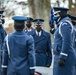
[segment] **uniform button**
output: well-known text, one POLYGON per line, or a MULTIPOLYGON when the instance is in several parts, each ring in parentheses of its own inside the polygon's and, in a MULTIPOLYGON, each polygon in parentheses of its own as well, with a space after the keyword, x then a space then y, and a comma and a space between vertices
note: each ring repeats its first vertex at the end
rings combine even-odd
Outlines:
POLYGON ((55 36, 54 37, 55 39, 55 36))

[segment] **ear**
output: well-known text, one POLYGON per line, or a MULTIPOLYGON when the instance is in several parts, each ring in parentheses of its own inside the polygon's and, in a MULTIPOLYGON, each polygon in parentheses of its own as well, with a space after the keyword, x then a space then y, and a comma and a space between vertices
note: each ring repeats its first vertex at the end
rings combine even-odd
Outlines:
POLYGON ((35 25, 34 25, 33 24, 34 28, 38 27, 35 25))

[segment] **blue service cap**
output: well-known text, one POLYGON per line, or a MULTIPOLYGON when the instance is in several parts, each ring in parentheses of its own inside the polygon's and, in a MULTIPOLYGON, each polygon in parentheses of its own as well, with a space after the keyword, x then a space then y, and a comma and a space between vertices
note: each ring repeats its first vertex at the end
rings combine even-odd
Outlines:
POLYGON ((42 19, 37 19, 33 20, 34 24, 37 25, 43 25, 41 24, 45 21, 42 19))
POLYGON ((53 7, 54 11, 54 15, 55 14, 59 12, 66 12, 66 14, 69 9, 64 7, 53 7))
POLYGON ((76 20, 76 16, 74 16, 70 14, 68 14, 68 17, 72 20, 76 20))
POLYGON ((28 19, 26 17, 22 16, 16 16, 12 17, 13 20, 18 21, 26 21, 28 19))
POLYGON ((28 20, 27 19, 26 17, 22 16, 15 16, 11 18, 14 20, 14 24, 15 26, 19 26, 22 25, 20 26, 24 25, 24 21, 28 20))
POLYGON ((29 22, 33 22, 33 18, 29 17, 28 16, 26 21, 29 22))

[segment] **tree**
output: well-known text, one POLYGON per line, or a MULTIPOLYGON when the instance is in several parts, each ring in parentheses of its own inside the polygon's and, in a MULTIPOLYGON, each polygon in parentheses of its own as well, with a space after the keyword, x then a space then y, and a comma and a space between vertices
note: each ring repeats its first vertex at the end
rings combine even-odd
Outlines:
POLYGON ((70 14, 75 15, 76 15, 76 0, 75 0, 74 4, 72 0, 68 0, 69 2, 69 10, 70 8, 69 12, 70 14))
POLYGON ((60 4, 59 0, 56 1, 58 7, 59 5, 60 7, 60 4))
POLYGON ((49 32, 50 29, 49 24, 49 20, 50 6, 50 0, 28 0, 29 12, 30 16, 34 18, 42 18, 46 21, 45 22, 43 26, 44 29, 49 32))

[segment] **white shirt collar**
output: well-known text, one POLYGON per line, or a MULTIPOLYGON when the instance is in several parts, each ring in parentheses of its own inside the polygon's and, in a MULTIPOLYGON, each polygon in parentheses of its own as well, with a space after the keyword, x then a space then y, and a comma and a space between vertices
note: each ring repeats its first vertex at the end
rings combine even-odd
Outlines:
POLYGON ((27 28, 28 32, 32 30, 30 29, 29 31, 27 28))
POLYGON ((41 37, 41 32, 42 31, 38 32, 36 31, 37 36, 39 32, 39 37, 40 35, 41 37))

